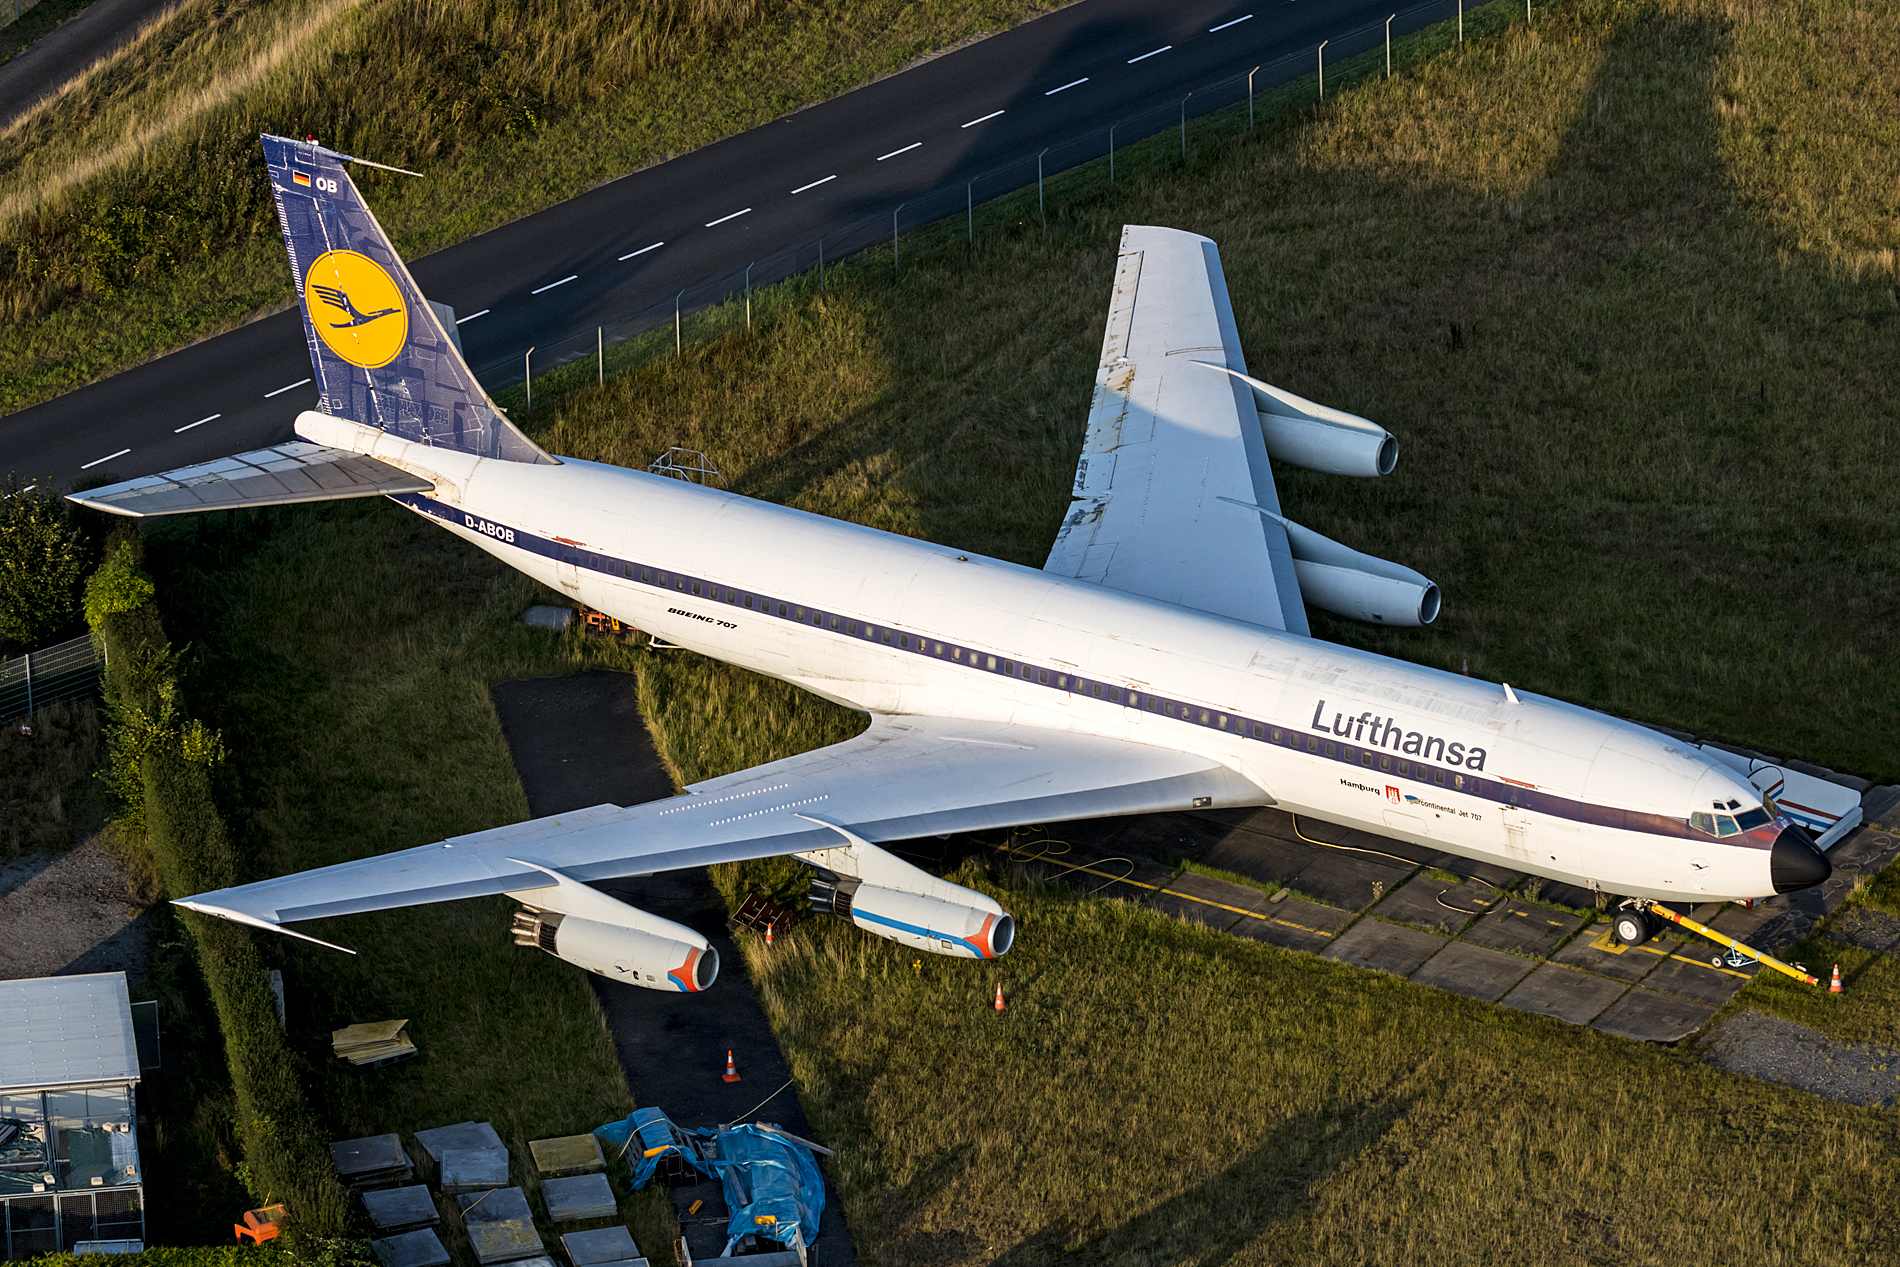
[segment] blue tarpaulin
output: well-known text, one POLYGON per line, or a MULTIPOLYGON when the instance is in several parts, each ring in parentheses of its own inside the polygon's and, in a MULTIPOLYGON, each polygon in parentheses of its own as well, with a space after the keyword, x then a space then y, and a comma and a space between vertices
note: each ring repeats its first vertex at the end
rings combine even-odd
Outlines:
POLYGON ((662 1159, 680 1155, 702 1173, 721 1182, 729 1211, 728 1252, 748 1233, 789 1246, 796 1238, 808 1247, 815 1241, 824 1204, 824 1182, 809 1148, 764 1125, 742 1125, 724 1128, 680 1128, 658 1108, 645 1108, 620 1121, 597 1127, 594 1132, 612 1154, 626 1153, 634 1165, 633 1186, 637 1189, 649 1182, 662 1159), (711 1141, 711 1157, 701 1157, 694 1141, 711 1141))

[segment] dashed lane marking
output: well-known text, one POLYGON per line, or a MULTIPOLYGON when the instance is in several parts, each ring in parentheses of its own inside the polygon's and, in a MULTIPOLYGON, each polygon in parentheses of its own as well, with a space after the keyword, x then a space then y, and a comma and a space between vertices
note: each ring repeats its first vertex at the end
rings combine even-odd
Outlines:
POLYGON ((80 469, 84 470, 129 454, 131 449, 127 448, 82 465, 80 469))
POLYGON ((174 434, 178 434, 189 430, 221 417, 222 413, 215 413, 199 420, 174 429, 174 434))
POLYGON ((458 318, 455 325, 463 324, 489 314, 493 310, 485 308, 469 315, 458 318))
POLYGON ((619 261, 623 261, 646 253, 659 248, 665 244, 663 240, 618 257, 619 261))
POLYGON ((753 209, 749 207, 742 210, 706 223, 704 227, 714 227, 748 213, 753 209))
POLYGON ((1073 87, 1078 86, 1089 81, 1089 77, 1083 77, 1046 92, 1045 96, 1054 95, 1073 87))
POLYGON ((808 183, 790 191, 794 195, 799 194, 837 179, 837 175, 833 174, 818 180, 808 183))
POLYGON ((1151 51, 1130 59, 1125 63, 1131 65, 1172 49, 1174 45, 1168 45, 1151 51))
POLYGON ((1213 33, 1221 31, 1238 24, 1251 19, 1254 15, 1248 14, 1209 29, 1209 33, 1213 33))
POLYGON ((881 156, 876 160, 881 162, 920 147, 923 143, 919 141, 906 146, 881 156))
POLYGON ((970 127, 1000 116, 1006 112, 1000 109, 991 113, 976 119, 959 126, 965 130, 970 127))
POLYGON ((266 393, 264 398, 268 399, 311 383, 314 379, 307 377, 301 380, 266 393))
POLYGON ((555 288, 577 279, 577 275, 570 275, 557 281, 532 290, 530 295, 536 295, 555 288))

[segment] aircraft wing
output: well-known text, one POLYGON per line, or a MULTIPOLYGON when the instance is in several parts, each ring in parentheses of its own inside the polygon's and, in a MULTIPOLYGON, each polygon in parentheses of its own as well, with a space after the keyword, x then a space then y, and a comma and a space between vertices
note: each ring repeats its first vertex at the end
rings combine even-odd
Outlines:
POLYGON ((368 456, 306 442, 298 441, 69 495, 71 501, 110 513, 138 517, 432 491, 433 482, 368 456))
POLYGON ((695 785, 679 796, 626 808, 603 805, 454 838, 447 841, 181 899, 179 906, 269 929, 289 922, 547 887, 555 881, 523 862, 549 867, 577 880, 592 881, 835 847, 841 838, 824 824, 834 824, 874 843, 1040 822, 1194 807, 1198 798, 1219 805, 1259 803, 1260 791, 1241 776, 1203 757, 1116 739, 1003 723, 977 723, 917 717, 886 717, 847 742, 695 785))
POLYGON ((1156 599, 1304 635, 1309 630, 1252 390, 1235 375, 1247 372, 1216 246, 1198 235, 1160 227, 1126 226, 1124 232, 1084 445, 1067 514, 1044 570, 1156 599))

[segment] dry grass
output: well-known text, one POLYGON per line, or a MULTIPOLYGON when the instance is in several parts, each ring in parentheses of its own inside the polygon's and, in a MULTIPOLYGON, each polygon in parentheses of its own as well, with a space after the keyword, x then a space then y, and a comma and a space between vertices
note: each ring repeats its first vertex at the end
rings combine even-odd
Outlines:
POLYGON ((777 0, 564 0, 551 4, 514 0, 186 0, 170 15, 0 135, 0 411, 19 408, 288 302, 292 296, 256 137, 262 131, 315 136, 344 151, 429 173, 423 182, 368 171, 359 175, 400 248, 413 257, 570 197, 596 184, 835 94, 973 32, 1008 26, 1034 11, 1032 0, 943 0, 804 6, 777 0))

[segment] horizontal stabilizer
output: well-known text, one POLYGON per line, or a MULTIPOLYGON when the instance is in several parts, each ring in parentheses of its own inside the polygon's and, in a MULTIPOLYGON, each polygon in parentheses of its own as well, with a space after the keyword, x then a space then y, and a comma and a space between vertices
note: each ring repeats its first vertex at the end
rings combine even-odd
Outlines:
POLYGON ((432 491, 434 482, 362 454, 304 442, 294 442, 69 495, 71 500, 94 509, 134 518, 216 510, 289 504, 432 491))

